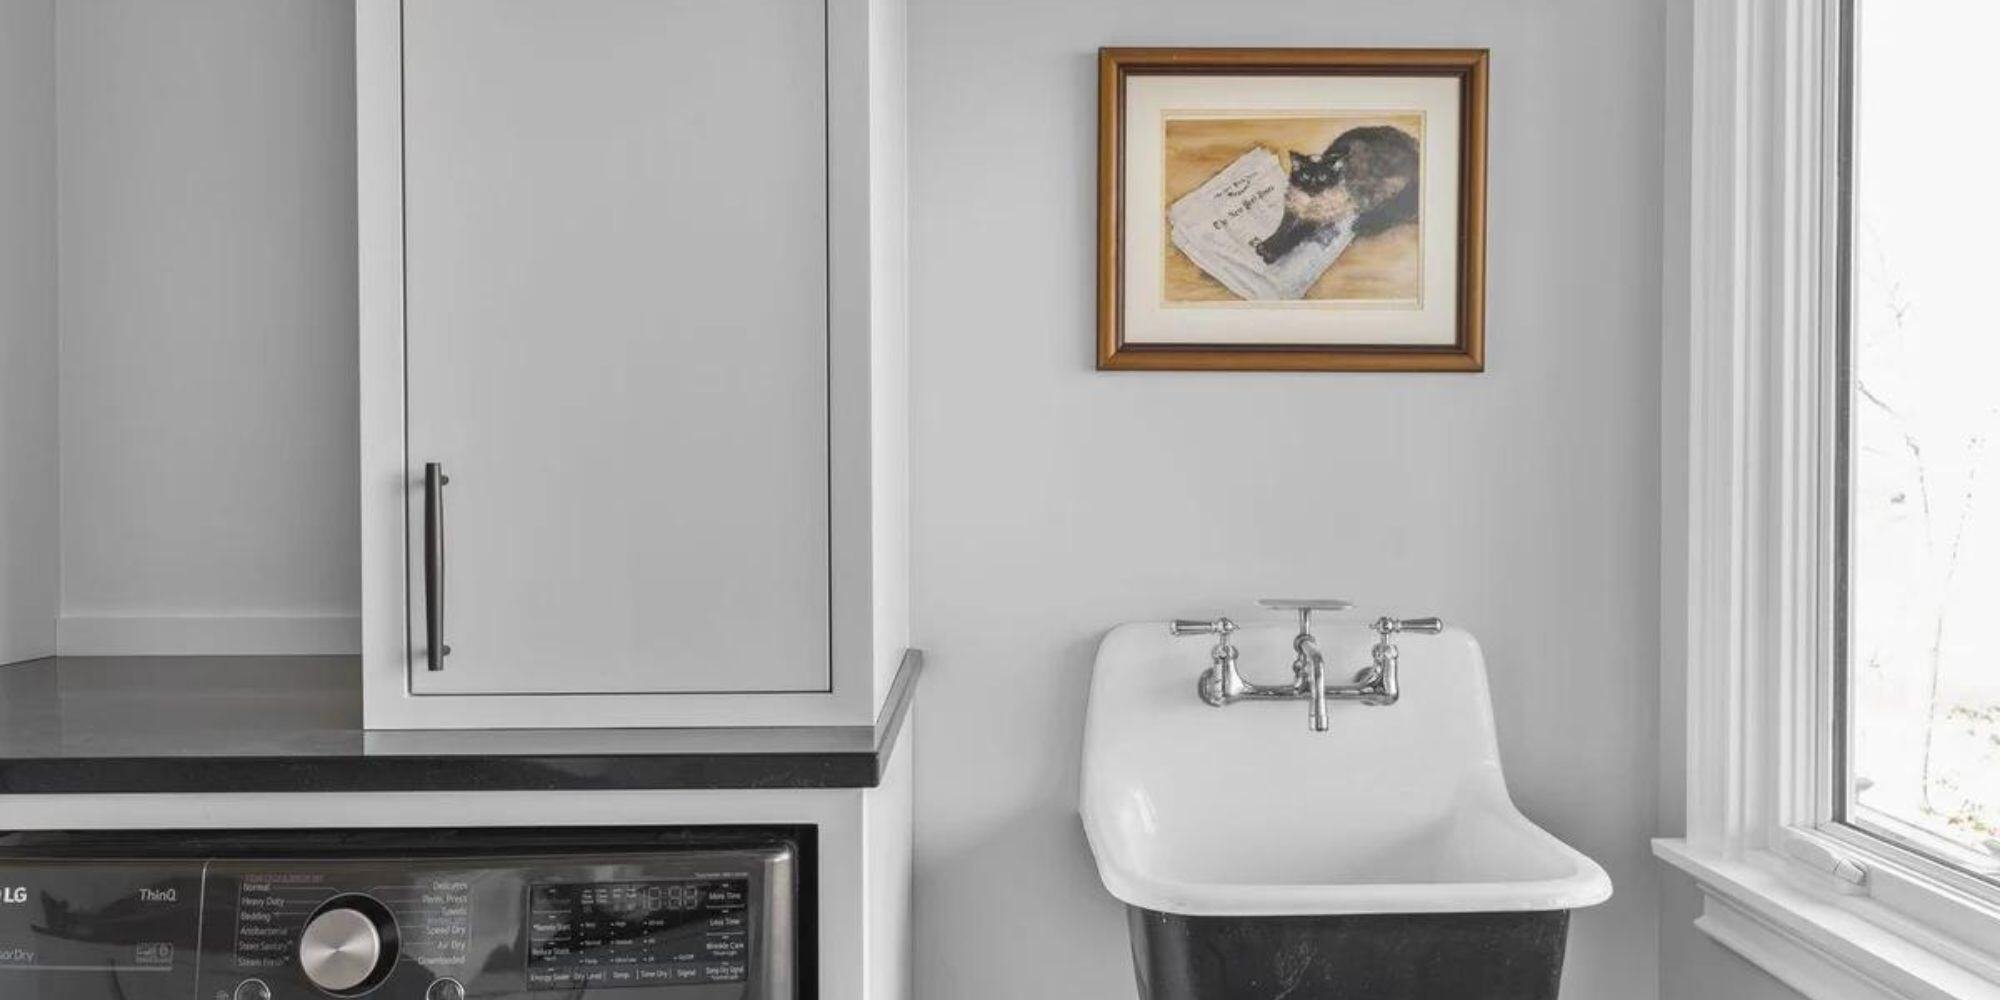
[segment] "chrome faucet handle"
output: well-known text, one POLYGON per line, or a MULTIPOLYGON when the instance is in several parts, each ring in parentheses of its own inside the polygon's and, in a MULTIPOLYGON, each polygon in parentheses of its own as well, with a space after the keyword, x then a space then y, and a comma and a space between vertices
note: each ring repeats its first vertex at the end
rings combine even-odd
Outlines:
POLYGON ((1218 635, 1225 644, 1230 634, 1238 630, 1237 624, 1227 617, 1219 617, 1212 621, 1176 619, 1170 623, 1170 634, 1177 637, 1183 637, 1201 635, 1218 635))
POLYGON ((1375 621, 1371 626, 1385 641, 1389 636, 1399 633, 1440 634, 1446 625, 1440 617, 1425 617, 1402 619, 1384 616, 1375 621))
POLYGON ((1392 638, 1399 633, 1438 634, 1444 630, 1444 620, 1435 616, 1403 619, 1383 615, 1370 625, 1379 636, 1371 651, 1371 664, 1357 676, 1357 682, 1371 686, 1373 690, 1363 699, 1364 703, 1378 706, 1395 705, 1400 698, 1399 669, 1400 653, 1392 638))
POLYGON ((1237 649, 1231 642, 1231 635, 1240 628, 1229 617, 1218 617, 1212 621, 1177 619, 1169 623, 1169 633, 1176 637, 1211 635, 1216 637, 1215 644, 1209 653, 1212 665, 1202 672, 1196 683, 1197 692, 1204 702, 1218 707, 1241 695, 1248 686, 1236 669, 1237 649))

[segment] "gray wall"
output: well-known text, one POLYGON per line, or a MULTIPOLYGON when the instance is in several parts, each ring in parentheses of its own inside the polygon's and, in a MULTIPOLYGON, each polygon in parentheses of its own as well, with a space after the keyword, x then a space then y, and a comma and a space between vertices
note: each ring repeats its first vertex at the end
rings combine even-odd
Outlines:
POLYGON ((59 565, 57 524, 57 338, 54 5, 52 0, 0 0, 0 664, 52 654, 59 565))
POLYGON ((124 620, 169 615, 225 648, 244 620, 357 615, 358 569, 352 2, 348 0, 96 0, 59 3, 61 230, 63 601, 65 651, 74 634, 91 644, 159 643, 156 624, 124 620))
MULTIPOLYGON (((1576 919, 1567 997, 1626 1000, 1654 994, 1658 872, 1646 848, 1656 816, 1662 49, 1659 0, 1543 0, 1497 4, 1428 0, 1194 2, 1190 0, 913 0, 912 25, 916 641, 930 652, 918 762, 918 995, 959 1000, 1127 997, 1133 988, 1122 914, 1095 877, 1075 812, 1081 719, 1094 645, 1107 626, 1127 620, 1245 610, 1252 597, 1289 592, 1348 594, 1394 612, 1438 612, 1472 629, 1486 645, 1509 784, 1524 812, 1608 867, 1618 895, 1576 919), (1493 48, 1489 372, 1475 376, 1094 373, 1094 49, 1102 44, 1480 45, 1493 48)), ((1246 773, 1281 782, 1288 760, 1242 760, 1246 773)))

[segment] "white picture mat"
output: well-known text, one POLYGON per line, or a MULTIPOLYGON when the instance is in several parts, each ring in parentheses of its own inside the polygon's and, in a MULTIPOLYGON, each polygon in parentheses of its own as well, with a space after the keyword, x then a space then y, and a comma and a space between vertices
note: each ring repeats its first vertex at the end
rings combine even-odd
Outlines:
POLYGON ((1136 75, 1126 79, 1124 118, 1125 169, 1123 206, 1124 342, 1130 344, 1452 345, 1457 339, 1458 285, 1456 272, 1461 116, 1459 80, 1447 77, 1268 77, 1136 75), (1422 303, 1347 301, 1169 304, 1165 300, 1165 250, 1167 243, 1164 183, 1165 124, 1169 117, 1203 113, 1364 115, 1421 112, 1425 122, 1421 153, 1422 303))

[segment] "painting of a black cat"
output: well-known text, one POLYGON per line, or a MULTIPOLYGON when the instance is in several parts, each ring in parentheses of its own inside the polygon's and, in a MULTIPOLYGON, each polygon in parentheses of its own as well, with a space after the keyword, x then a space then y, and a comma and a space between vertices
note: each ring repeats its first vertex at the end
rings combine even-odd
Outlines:
POLYGON ((1292 151, 1284 214, 1275 231, 1255 245, 1257 253, 1267 264, 1276 262, 1309 239, 1325 246, 1342 234, 1342 225, 1351 225, 1354 237, 1373 235, 1418 218, 1420 200, 1418 141, 1402 129, 1383 124, 1353 128, 1339 135, 1319 154, 1292 151))

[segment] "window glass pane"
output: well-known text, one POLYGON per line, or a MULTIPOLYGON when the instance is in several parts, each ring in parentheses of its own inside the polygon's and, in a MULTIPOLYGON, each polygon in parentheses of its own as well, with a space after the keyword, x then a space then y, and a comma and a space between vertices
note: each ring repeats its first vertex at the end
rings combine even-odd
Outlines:
POLYGON ((1939 0, 1879 0, 1857 4, 1854 35, 1850 269, 1848 569, 1849 821, 1907 839, 1968 867, 1983 868, 2000 856, 2000 308, 2000 135, 1991 115, 1990 43, 2000 35, 2000 4, 1939 0))

